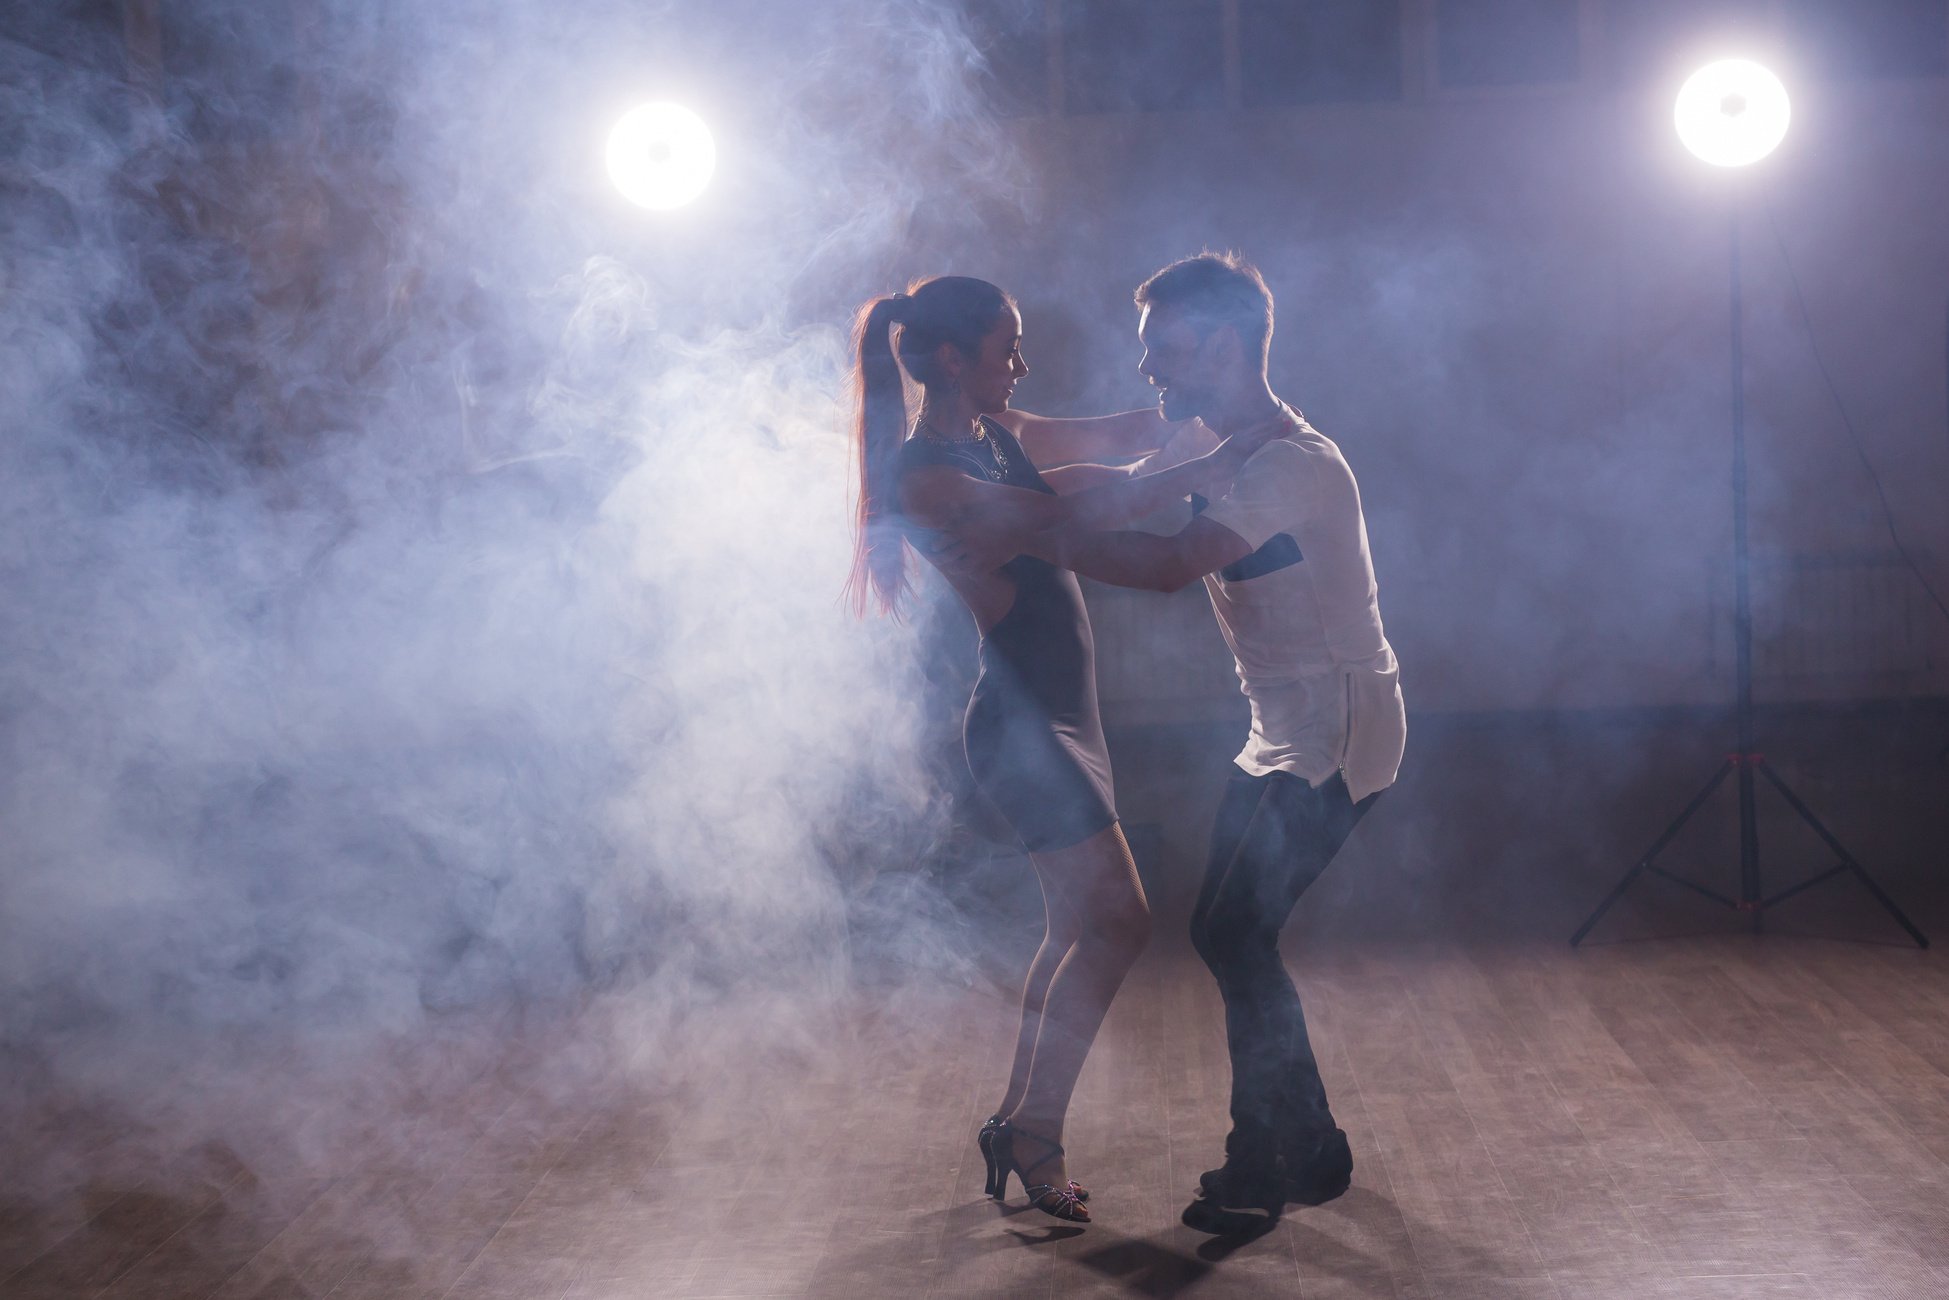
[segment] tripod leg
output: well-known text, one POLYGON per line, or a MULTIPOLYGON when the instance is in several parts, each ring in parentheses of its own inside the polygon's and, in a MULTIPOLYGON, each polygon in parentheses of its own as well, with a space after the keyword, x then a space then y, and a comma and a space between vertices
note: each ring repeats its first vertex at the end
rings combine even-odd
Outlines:
POLYGON ((1665 829, 1571 937, 1570 946, 1577 947, 1602 917, 1627 890, 1637 877, 1648 869, 1655 858, 1676 836, 1687 822, 1696 814, 1736 765, 1733 759, 1728 759, 1684 809, 1665 829))
POLYGON ((1577 947, 1603 916, 1646 868, 1646 862, 1642 859, 1631 867, 1610 893, 1586 919, 1570 938, 1570 946, 1577 947))
POLYGON ((1795 812, 1838 857, 1842 867, 1852 872, 1874 898, 1912 938, 1919 948, 1929 948, 1929 940, 1909 919, 1808 807, 1784 782, 1763 758, 1756 763, 1761 772, 1795 812))
POLYGON ((1738 765, 1737 785, 1739 806, 1741 875, 1740 908, 1750 913, 1754 935, 1762 934, 1764 909, 1761 905, 1761 894, 1755 789, 1753 769, 1759 759, 1750 753, 1743 755, 1738 765))

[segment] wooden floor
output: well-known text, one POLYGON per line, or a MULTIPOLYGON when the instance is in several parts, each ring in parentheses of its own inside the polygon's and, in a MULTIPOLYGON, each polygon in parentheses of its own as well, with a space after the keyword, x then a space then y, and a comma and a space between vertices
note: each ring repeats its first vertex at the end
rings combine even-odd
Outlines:
MULTIPOLYGON (((9 1147, 33 1151, 37 1193, 0 1192, 0 1294, 10 1298, 510 1297, 900 1296, 1716 1297, 1949 1297, 1949 974, 1938 957, 1889 945, 1721 937, 1592 947, 1328 946, 1294 954, 1332 1099, 1357 1155, 1353 1190, 1329 1206, 1294 1210, 1256 1240, 1215 1240, 1178 1225, 1177 1213, 1220 1147, 1227 1074, 1216 995, 1200 965, 1168 940, 1150 953, 1113 1011, 1071 1117, 1072 1172, 1093 1187, 1096 1223, 1080 1229, 983 1198, 973 1132, 993 1101, 1010 1026, 1000 991, 912 994, 762 1057, 728 1048, 708 1077, 528 1033, 442 1056, 442 1069, 361 1103, 390 1111, 365 1134, 253 1164, 232 1146, 59 1108, 9 1147)), ((573 1034, 616 1034, 593 1010, 573 1034)))

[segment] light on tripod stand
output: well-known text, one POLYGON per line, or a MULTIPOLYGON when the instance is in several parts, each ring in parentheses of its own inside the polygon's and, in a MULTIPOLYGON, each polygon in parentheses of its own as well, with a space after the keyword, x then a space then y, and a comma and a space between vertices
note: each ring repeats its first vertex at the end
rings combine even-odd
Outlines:
MULTIPOLYGON (((1822 882, 1850 874, 1922 948, 1929 942, 1799 796, 1786 784, 1755 745, 1752 656, 1753 629, 1750 571, 1739 185, 1728 183, 1725 197, 1730 301, 1730 371, 1732 474, 1736 749, 1573 934, 1570 945, 1579 945, 1605 914, 1642 875, 1657 876, 1749 917, 1756 934, 1767 910, 1822 882), (1737 791, 1739 822, 1739 883, 1736 897, 1666 870, 1657 859, 1730 776, 1737 791), (1762 882, 1756 806, 1757 780, 1763 780, 1838 859, 1835 865, 1769 895, 1762 882)), ((1701 160, 1724 169, 1742 167, 1768 156, 1784 139, 1791 115, 1788 96, 1778 77, 1754 62, 1732 58, 1703 67, 1686 81, 1675 103, 1674 122, 1682 143, 1701 160)))
POLYGON ((1682 142, 1695 156, 1718 167, 1746 166, 1769 155, 1784 139, 1790 120, 1790 102, 1784 86, 1774 74, 1752 61, 1733 59, 1713 63, 1692 74, 1678 94, 1674 114, 1676 128, 1682 142))

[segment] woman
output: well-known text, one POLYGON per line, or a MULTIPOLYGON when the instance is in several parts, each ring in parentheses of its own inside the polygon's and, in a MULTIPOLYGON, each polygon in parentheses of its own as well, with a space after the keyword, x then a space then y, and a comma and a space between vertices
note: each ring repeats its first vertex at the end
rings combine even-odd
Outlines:
POLYGON ((971 772, 1028 849, 1043 894, 1047 928, 1025 983, 1020 1033, 1007 1091, 981 1135, 990 1195, 1001 1198, 1012 1170, 1037 1208, 1060 1219, 1088 1222, 1087 1193, 1068 1177, 1060 1134, 1076 1077, 1111 1000, 1149 935, 1149 908, 1116 815, 1096 697, 1091 629, 1075 575, 1026 554, 1017 542, 1050 527, 1114 527, 1231 473, 1224 448, 1166 472, 1145 476, 1101 465, 1075 464, 1043 474, 1035 464, 1154 449, 1173 429, 1153 410, 1089 420, 1047 420, 1006 410, 1015 385, 1028 372, 1020 351, 1021 321, 1013 300, 991 283, 964 277, 937 277, 865 306, 856 333, 860 483, 856 556, 850 591, 860 612, 873 596, 884 612, 895 612, 907 585, 906 546, 913 540, 932 556, 934 533, 975 541, 978 553, 1015 556, 996 570, 937 565, 973 615, 980 634, 980 671, 966 715, 964 737, 971 772), (901 369, 921 387, 921 409, 909 428, 901 369))

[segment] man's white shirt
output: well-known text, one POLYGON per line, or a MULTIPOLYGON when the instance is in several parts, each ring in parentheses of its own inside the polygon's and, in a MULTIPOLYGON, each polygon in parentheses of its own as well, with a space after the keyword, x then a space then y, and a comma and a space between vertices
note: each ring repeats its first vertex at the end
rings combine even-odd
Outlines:
MULTIPOLYGON (((1300 419, 1287 433, 1268 442, 1246 461, 1226 494, 1209 504, 1203 515, 1241 537, 1256 553, 1274 542, 1262 565, 1242 565, 1247 572, 1292 557, 1295 543, 1298 559, 1245 578, 1206 574, 1205 584, 1251 710, 1251 730, 1235 763, 1252 776, 1283 770, 1318 785, 1340 771, 1356 801, 1393 783, 1404 751, 1406 726, 1396 658, 1385 636, 1357 484, 1337 445, 1300 419)), ((1168 467, 1209 450, 1217 442, 1207 427, 1191 421, 1143 467, 1147 472, 1168 467)))

